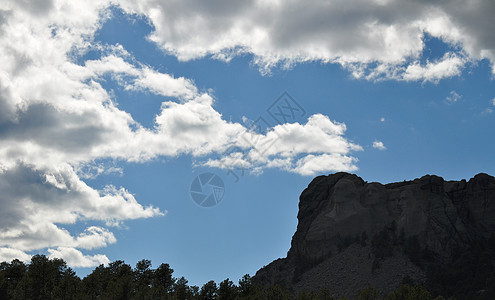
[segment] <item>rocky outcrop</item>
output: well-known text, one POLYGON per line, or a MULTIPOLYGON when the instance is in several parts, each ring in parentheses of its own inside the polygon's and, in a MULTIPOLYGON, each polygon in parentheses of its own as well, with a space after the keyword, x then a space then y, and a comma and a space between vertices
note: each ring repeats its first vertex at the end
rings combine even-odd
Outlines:
MULTIPOLYGON (((355 288, 356 280, 339 281, 332 277, 340 274, 333 269, 336 264, 336 253, 345 253, 350 240, 355 240, 363 236, 372 237, 388 226, 405 237, 415 237, 422 249, 429 249, 436 260, 447 262, 451 259, 454 252, 468 248, 472 241, 490 238, 495 231, 495 178, 486 174, 479 174, 468 181, 446 181, 437 176, 427 175, 415 180, 388 184, 368 183, 356 175, 345 173, 338 173, 327 176, 316 177, 303 192, 300 197, 297 230, 292 239, 291 247, 286 258, 277 260, 258 271, 254 278, 255 282, 266 284, 280 283, 296 289, 302 286, 314 287, 314 282, 319 282, 326 287, 339 286, 343 291, 355 288), (319 273, 317 280, 310 277, 315 272, 319 273), (345 286, 352 284, 352 288, 345 286)), ((407 257, 402 257, 398 263, 415 270, 411 274, 398 267, 395 275, 392 267, 386 271, 389 277, 398 276, 421 277, 417 270, 411 267, 407 257)), ((361 261, 351 268, 364 268, 358 272, 363 279, 360 283, 366 285, 373 284, 371 279, 379 277, 379 273, 373 274, 365 270, 368 262, 361 261), (368 272, 369 277, 363 276, 368 272)), ((372 254, 364 247, 358 254, 371 260, 372 254)), ((396 255, 391 260, 400 256, 396 255)), ((380 272, 385 272, 382 267, 380 272)))

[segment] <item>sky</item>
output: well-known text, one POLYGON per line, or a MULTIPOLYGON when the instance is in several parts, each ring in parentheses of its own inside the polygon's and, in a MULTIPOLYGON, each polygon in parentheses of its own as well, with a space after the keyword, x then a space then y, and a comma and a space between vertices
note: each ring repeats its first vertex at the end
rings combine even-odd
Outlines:
POLYGON ((448 180, 468 179, 481 172, 495 175, 495 87, 495 2, 490 0, 444 1, 355 0, 351 1, 286 1, 116 0, 72 1, 66 0, 20 1, 0 0, 0 262, 17 258, 27 262, 35 253, 63 259, 83 277, 96 266, 120 259, 134 266, 141 259, 151 259, 154 268, 164 261, 172 266, 176 277, 185 276, 190 284, 201 285, 210 280, 238 279, 287 254, 297 223, 298 197, 315 176, 344 171, 357 174, 367 181, 387 183, 436 174, 448 180))

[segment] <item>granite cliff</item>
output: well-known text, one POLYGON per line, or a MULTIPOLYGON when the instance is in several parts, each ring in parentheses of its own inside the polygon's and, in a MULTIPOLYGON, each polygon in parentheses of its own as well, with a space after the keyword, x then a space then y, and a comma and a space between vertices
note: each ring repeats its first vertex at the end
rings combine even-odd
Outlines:
POLYGON ((368 183, 356 175, 344 173, 338 173, 327 176, 316 177, 302 193, 300 197, 297 229, 294 235, 286 258, 279 259, 260 269, 254 277, 254 281, 263 284, 283 284, 294 290, 328 288, 338 296, 353 296, 356 290, 371 285, 385 292, 395 289, 405 278, 418 282, 425 281, 427 268, 421 263, 426 254, 431 262, 438 264, 449 264, 456 254, 470 247, 474 241, 493 239, 495 229, 495 178, 486 174, 479 174, 468 181, 446 181, 439 176, 427 175, 415 180, 386 184, 368 183), (384 236, 391 245, 385 256, 381 245, 384 236), (422 255, 415 259, 414 250, 422 255), (413 249, 404 252, 397 249, 413 249))

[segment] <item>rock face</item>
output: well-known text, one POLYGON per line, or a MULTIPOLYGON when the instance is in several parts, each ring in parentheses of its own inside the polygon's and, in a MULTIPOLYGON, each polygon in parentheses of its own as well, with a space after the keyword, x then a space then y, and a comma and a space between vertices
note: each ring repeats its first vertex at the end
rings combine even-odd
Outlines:
MULTIPOLYGON (((362 236, 372 237, 386 226, 393 226, 406 237, 416 237, 422 247, 430 250, 437 260, 448 262, 456 250, 468 248, 471 242, 481 238, 488 239, 495 231, 495 178, 486 174, 479 174, 468 181, 444 181, 441 177, 428 175, 419 179, 383 185, 379 183, 366 183, 358 176, 345 173, 337 173, 327 176, 316 177, 303 192, 300 197, 297 230, 292 239, 291 247, 286 258, 277 260, 258 271, 254 278, 255 282, 266 284, 283 284, 296 289, 302 286, 311 286, 311 282, 318 281, 332 290, 333 285, 338 285, 342 290, 351 289, 346 286, 357 282, 343 282, 332 284, 332 278, 322 279, 324 276, 331 277, 330 273, 325 272, 325 263, 330 268, 335 265, 335 257, 350 250, 343 248, 349 239, 362 236), (311 278, 311 274, 318 271, 318 280, 311 278)), ((417 270, 409 273, 403 273, 404 268, 397 268, 398 276, 421 277, 417 270)), ((370 275, 362 284, 372 284, 373 278, 381 276, 377 274, 371 275, 371 270, 370 275)), ((408 264, 406 256, 399 264, 408 264)), ((358 268, 365 262, 361 262, 351 268, 358 268)), ((393 271, 387 270, 389 276, 394 276, 393 271)), ((367 252, 360 251, 359 255, 365 256, 367 252)), ((368 250, 367 258, 371 257, 368 250)))

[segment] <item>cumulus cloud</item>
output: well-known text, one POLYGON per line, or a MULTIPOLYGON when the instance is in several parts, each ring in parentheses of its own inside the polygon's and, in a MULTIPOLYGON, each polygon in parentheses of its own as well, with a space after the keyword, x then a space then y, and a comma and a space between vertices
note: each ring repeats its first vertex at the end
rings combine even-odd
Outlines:
POLYGON ((93 249, 103 247, 110 243, 115 243, 116 239, 113 234, 113 233, 104 228, 99 227, 95 226, 90 226, 92 227, 87 228, 84 233, 80 234, 76 239, 74 245, 80 248, 87 249, 93 249))
POLYGON ((382 151, 387 149, 384 144, 383 142, 379 141, 374 141, 372 147, 373 145, 373 148, 377 149, 382 151))
POLYGON ((459 75, 464 65, 472 60, 489 59, 492 65, 495 61, 495 48, 493 32, 493 15, 495 4, 492 0, 468 1, 371 1, 363 0, 345 1, 312 1, 310 5, 302 1, 276 1, 254 0, 235 2, 224 0, 205 3, 201 0, 171 1, 160 2, 155 0, 133 1, 121 0, 120 4, 126 11, 139 13, 149 17, 156 30, 148 37, 166 52, 176 56, 181 60, 189 60, 207 56, 226 60, 243 53, 253 53, 255 63, 267 74, 275 66, 289 67, 297 62, 320 61, 326 63, 339 63, 351 71, 355 77, 371 79, 390 78, 401 80, 437 81, 443 78, 459 75), (456 49, 454 53, 449 51, 438 61, 421 63, 426 34, 439 39, 456 49))
POLYGON ((348 171, 348 172, 357 170, 355 163, 358 159, 340 154, 324 154, 316 155, 308 155, 300 159, 296 162, 296 166, 291 171, 304 175, 313 175, 316 173, 320 173, 328 170, 332 170, 337 171, 337 170, 348 171))
POLYGON ((58 224, 72 224, 79 220, 124 220, 150 217, 162 214, 159 209, 151 207, 144 207, 137 202, 132 195, 124 189, 109 187, 101 191, 94 190, 81 181, 69 166, 57 172, 49 169, 39 170, 34 167, 21 164, 0 173, 0 189, 2 193, 0 197, 0 226, 3 230, 0 234, 0 244, 26 251, 55 246, 70 246, 85 249, 91 249, 103 247, 116 241, 114 235, 106 229, 94 226, 87 228, 85 232, 75 237, 58 224))
POLYGON ((107 264, 110 262, 106 255, 96 254, 98 255, 85 255, 80 251, 74 248, 64 247, 59 247, 56 249, 48 249, 50 259, 57 258, 63 259, 69 265, 75 267, 92 267, 97 266, 101 264, 107 264))
MULTIPOLYGON (((120 222, 125 220, 158 216, 165 214, 159 208, 139 204, 132 194, 124 188, 108 186, 100 191, 87 185, 82 179, 86 164, 99 167, 88 172, 95 176, 100 173, 119 172, 119 167, 107 168, 103 165, 95 164, 95 160, 108 157, 114 159, 140 158, 140 152, 133 156, 128 153, 116 154, 135 136, 149 133, 138 125, 127 112, 119 110, 108 93, 98 82, 98 71, 78 64, 71 58, 88 47, 93 35, 105 18, 104 8, 109 4, 101 1, 87 2, 48 2, 39 5, 44 9, 31 9, 36 3, 5 1, 2 5, 2 20, 0 26, 0 64, 2 68, 0 75, 0 193, 0 258, 9 260, 15 257, 25 260, 29 259, 27 252, 56 247, 58 252, 72 258, 76 266, 91 266, 109 261, 104 255, 84 256, 78 249, 97 249, 116 242, 115 236, 107 228, 90 226, 82 233, 69 232, 63 225, 84 221, 120 222), (82 256, 75 260, 78 253, 82 256)), ((102 59, 102 70, 108 63, 102 59)), ((181 97, 178 91, 173 96, 181 97)))
POLYGON ((347 140, 344 136, 346 129, 345 124, 336 122, 321 114, 316 114, 309 117, 306 124, 288 123, 275 126, 265 134, 249 131, 244 133, 239 145, 247 150, 243 151, 242 148, 234 149, 219 159, 210 159, 203 164, 226 169, 246 168, 258 171, 264 168, 279 168, 303 175, 313 175, 320 172, 337 171, 353 171, 357 169, 356 163, 357 159, 351 156, 354 151, 362 151, 362 147, 347 140))
POLYGON ((402 79, 410 81, 420 81, 418 80, 437 82, 442 79, 455 76, 460 75, 462 67, 465 65, 466 60, 452 53, 446 53, 442 59, 438 61, 432 62, 427 62, 426 65, 421 65, 417 62, 411 64, 407 66, 407 67, 402 75, 402 79))
POLYGON ((4 247, 0 247, 0 260, 1 262, 5 261, 9 262, 15 259, 18 259, 22 261, 27 262, 31 259, 31 256, 20 250, 16 249, 8 248, 4 247))

